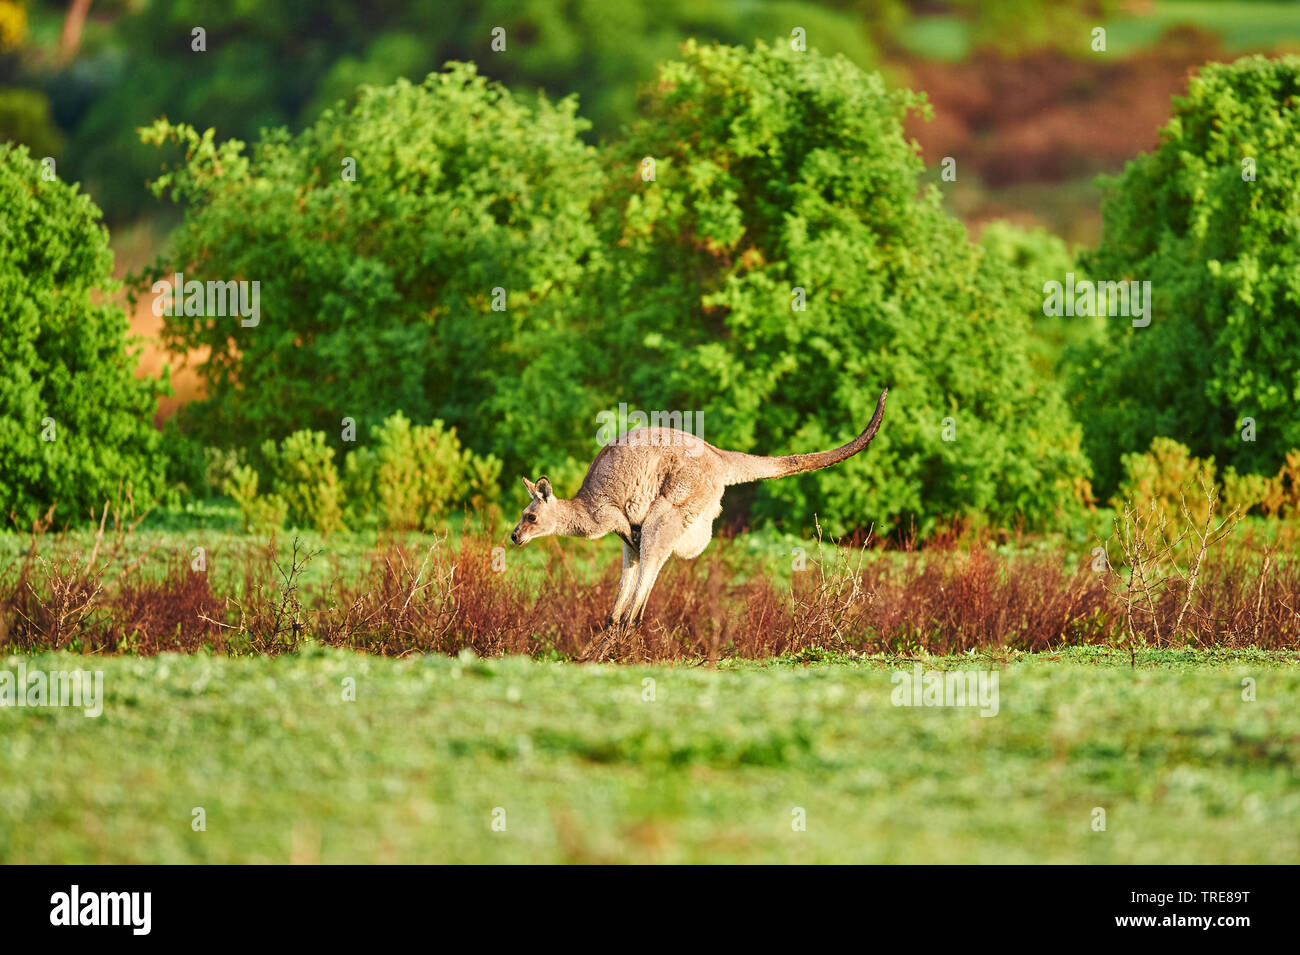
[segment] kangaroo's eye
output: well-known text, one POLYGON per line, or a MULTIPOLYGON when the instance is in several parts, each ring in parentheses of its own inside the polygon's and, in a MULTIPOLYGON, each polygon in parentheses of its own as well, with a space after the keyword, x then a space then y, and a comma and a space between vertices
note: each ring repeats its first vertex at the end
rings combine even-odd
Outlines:
POLYGON ((537 519, 535 515, 531 514, 527 514, 529 515, 525 515, 525 520, 529 523, 535 523, 537 519))

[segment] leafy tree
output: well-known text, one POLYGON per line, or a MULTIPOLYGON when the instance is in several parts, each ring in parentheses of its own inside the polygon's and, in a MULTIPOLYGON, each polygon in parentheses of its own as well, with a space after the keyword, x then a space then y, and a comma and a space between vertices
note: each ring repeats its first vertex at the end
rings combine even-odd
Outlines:
POLYGON ((524 339, 546 369, 500 390, 493 402, 505 425, 532 454, 589 458, 596 429, 594 411, 624 402, 645 409, 704 411, 703 438, 725 447, 775 454, 823 449, 848 440, 866 424, 882 387, 892 388, 885 426, 869 452, 833 469, 760 486, 754 513, 810 525, 815 510, 832 534, 875 525, 885 532, 915 522, 925 532, 944 515, 966 513, 1041 524, 1074 507, 1089 474, 1078 434, 1056 385, 1036 374, 1027 356, 1029 276, 971 244, 962 225, 942 211, 937 191, 918 188, 922 163, 901 129, 906 111, 923 108, 921 96, 888 90, 883 79, 844 60, 761 45, 754 49, 687 45, 680 60, 664 64, 648 100, 648 117, 606 152, 612 185, 600 212, 608 256, 592 267, 582 309, 564 330, 531 329, 524 339), (550 436, 577 432, 578 438, 561 450, 550 436), (544 380, 548 398, 529 402, 544 380), (793 308, 802 289, 807 310, 793 308))
MULTIPOLYGON (((577 92, 596 134, 613 135, 632 118, 637 87, 653 78, 654 65, 689 37, 745 44, 759 37, 790 36, 794 26, 804 28, 809 44, 869 66, 876 56, 866 30, 886 17, 895 23, 897 0, 859 0, 847 9, 827 9, 820 3, 780 0, 740 3, 729 0, 428 0, 319 0, 309 3, 262 0, 254 3, 204 4, 200 13, 191 0, 153 0, 114 24, 115 47, 92 58, 98 81, 79 95, 89 101, 78 109, 69 159, 114 219, 138 213, 148 199, 141 185, 157 171, 158 157, 135 142, 131 131, 159 117, 251 141, 263 127, 303 128, 341 98, 351 98, 361 84, 385 85, 403 77, 415 82, 450 59, 476 61, 484 74, 531 98, 539 88, 555 99, 577 92), (204 51, 195 51, 194 29, 205 29, 204 51), (506 49, 493 48, 498 36, 506 49)), ((65 73, 58 85, 76 84, 65 73)))
POLYGON ((986 253, 1000 260, 1024 276, 1023 291, 1023 306, 1028 315, 1032 336, 1028 344, 1036 371, 1044 376, 1055 376, 1070 366, 1075 353, 1096 348, 1102 340, 1105 320, 1099 317, 1055 317, 1044 314, 1044 286, 1050 282, 1065 283, 1067 274, 1074 273, 1077 279, 1086 279, 1085 275, 1062 239, 1041 228, 1024 229, 1002 219, 987 223, 980 234, 980 244, 986 253))
POLYGON ((516 88, 543 88, 553 97, 576 93, 596 131, 611 136, 636 116, 637 87, 652 80, 659 62, 672 58, 685 40, 742 44, 781 36, 787 44, 798 27, 809 45, 829 54, 840 53, 866 68, 876 63, 875 47, 866 32, 872 12, 891 13, 896 5, 886 0, 866 0, 855 5, 862 9, 827 9, 835 4, 774 0, 744 4, 723 0, 592 0, 576 3, 559 3, 554 0, 488 0, 478 8, 476 26, 467 38, 473 57, 494 78, 516 88), (516 44, 511 55, 496 54, 489 45, 492 26, 501 26, 516 44))
POLYGON ((1078 412, 1103 494, 1118 482, 1121 454, 1146 448, 1157 435, 1185 444, 1195 457, 1211 458, 1242 473, 1272 474, 1280 466, 1288 449, 1300 446, 1300 418, 1293 412, 1300 393, 1300 204, 1300 57, 1271 60, 1259 56, 1204 67, 1191 81, 1187 96, 1174 99, 1173 116, 1156 150, 1129 163, 1121 175, 1108 181, 1102 244, 1085 262, 1095 278, 1150 280, 1153 300, 1150 326, 1135 328, 1124 319, 1108 323, 1106 345, 1080 364, 1077 375, 1078 412))
POLYGON ((507 475, 541 468, 571 490, 596 449, 600 412, 624 403, 643 409, 704 411, 703 437, 725 446, 771 453, 817 449, 848 439, 868 420, 881 386, 893 387, 888 426, 870 453, 833 470, 761 487, 755 514, 809 523, 816 509, 832 533, 918 524, 923 532, 955 512, 1042 524, 1077 506, 1089 472, 1059 390, 1035 370, 1027 351, 1029 315, 1041 305, 1041 278, 1022 263, 982 251, 940 206, 937 190, 919 191, 920 160, 902 132, 902 117, 924 101, 839 58, 781 46, 752 49, 687 45, 648 94, 648 118, 600 156, 581 144, 572 101, 528 107, 461 64, 424 82, 365 90, 353 108, 329 111, 304 134, 270 133, 252 150, 161 121, 145 137, 184 143, 188 162, 156 185, 191 207, 159 276, 183 265, 188 280, 261 280, 262 323, 252 329, 211 315, 168 318, 167 337, 178 349, 208 348, 208 399, 186 412, 186 428, 211 442, 234 435, 244 445, 307 427, 336 436, 344 416, 370 428, 394 411, 455 427, 475 453, 501 459, 507 475), (349 157, 357 161, 357 182, 339 176, 349 157))
POLYGON ((260 281, 260 323, 245 328, 237 318, 206 315, 166 317, 165 339, 179 350, 207 349, 206 399, 184 409, 184 428, 213 445, 234 440, 249 447, 303 428, 325 432, 341 448, 341 421, 348 416, 365 430, 399 409, 415 420, 443 419, 484 454, 511 440, 486 412, 487 398, 529 358, 507 349, 542 303, 563 296, 581 270, 581 259, 597 253, 589 209, 600 177, 593 152, 580 141, 574 103, 527 105, 463 64, 414 84, 365 89, 353 108, 328 111, 304 133, 269 132, 248 156, 238 140, 215 145, 213 135, 159 121, 145 134, 148 141, 180 140, 189 151, 186 164, 160 178, 155 188, 190 206, 169 251, 149 277, 165 278, 181 267, 187 280, 260 281))
POLYGON ((54 505, 57 521, 77 521, 129 489, 140 503, 160 492, 163 463, 151 419, 166 383, 135 378, 136 357, 127 350, 127 319, 120 306, 95 303, 94 294, 113 290, 112 257, 97 207, 74 186, 43 176, 43 167, 21 146, 0 143, 0 313, 6 318, 0 339, 0 514, 28 523, 54 505))

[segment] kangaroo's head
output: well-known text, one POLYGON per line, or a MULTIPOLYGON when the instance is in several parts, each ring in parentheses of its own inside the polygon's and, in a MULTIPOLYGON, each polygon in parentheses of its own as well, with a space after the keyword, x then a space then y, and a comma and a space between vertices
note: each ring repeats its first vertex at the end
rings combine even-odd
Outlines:
POLYGON ((554 533, 556 527, 558 510, 552 487, 547 477, 542 476, 535 484, 526 478, 522 478, 531 498, 531 502, 524 510, 520 520, 509 537, 514 544, 521 546, 533 538, 545 536, 554 533))

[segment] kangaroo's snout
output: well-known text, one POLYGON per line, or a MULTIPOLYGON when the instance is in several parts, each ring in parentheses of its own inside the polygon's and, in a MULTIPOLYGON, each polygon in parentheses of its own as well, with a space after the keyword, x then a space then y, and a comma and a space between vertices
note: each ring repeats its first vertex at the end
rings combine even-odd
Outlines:
POLYGON ((517 546, 521 543, 518 538, 518 530, 516 529, 510 533, 510 541, 517 546))

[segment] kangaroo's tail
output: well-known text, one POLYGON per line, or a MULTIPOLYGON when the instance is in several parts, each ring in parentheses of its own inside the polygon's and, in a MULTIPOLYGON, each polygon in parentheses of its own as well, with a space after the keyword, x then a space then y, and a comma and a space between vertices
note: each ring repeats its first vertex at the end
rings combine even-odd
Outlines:
POLYGON ((852 441, 835 449, 814 453, 772 457, 727 451, 720 451, 729 466, 726 484, 731 485, 782 477, 804 472, 825 468, 843 461, 864 450, 875 436, 881 426, 888 389, 881 393, 873 416, 867 427, 852 441))

